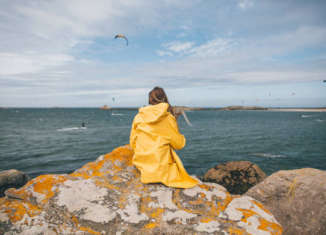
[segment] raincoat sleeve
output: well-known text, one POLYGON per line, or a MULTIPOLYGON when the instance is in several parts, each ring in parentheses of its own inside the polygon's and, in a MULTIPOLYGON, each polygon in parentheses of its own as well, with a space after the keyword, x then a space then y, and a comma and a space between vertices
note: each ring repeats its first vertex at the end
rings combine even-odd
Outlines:
POLYGON ((135 149, 136 147, 136 143, 137 135, 136 131, 135 120, 132 125, 130 137, 130 147, 131 145, 132 149, 135 149))
POLYGON ((177 150, 181 149, 185 146, 186 140, 184 136, 179 132, 176 120, 175 119, 172 115, 169 115, 168 118, 168 127, 169 135, 171 136, 170 145, 171 145, 173 149, 177 150))

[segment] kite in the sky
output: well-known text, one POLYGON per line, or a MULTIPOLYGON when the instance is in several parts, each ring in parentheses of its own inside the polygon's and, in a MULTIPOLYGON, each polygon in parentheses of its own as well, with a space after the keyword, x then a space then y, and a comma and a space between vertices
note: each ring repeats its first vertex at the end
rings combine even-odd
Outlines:
POLYGON ((121 35, 117 35, 116 34, 115 39, 119 37, 121 37, 125 39, 126 40, 126 44, 128 47, 128 40, 125 36, 121 35))
POLYGON ((113 96, 112 100, 115 101, 115 98, 113 96))
POLYGON ((325 82, 326 82, 326 80, 322 81, 325 82))

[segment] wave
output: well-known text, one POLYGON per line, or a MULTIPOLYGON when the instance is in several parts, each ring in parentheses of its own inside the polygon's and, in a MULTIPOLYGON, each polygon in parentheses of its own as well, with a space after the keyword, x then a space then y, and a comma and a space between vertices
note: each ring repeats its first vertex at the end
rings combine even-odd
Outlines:
POLYGON ((122 115, 124 114, 116 113, 111 113, 111 115, 122 115))
POLYGON ((321 119, 317 119, 314 121, 318 121, 321 122, 325 120, 321 119))
POLYGON ((72 128, 67 128, 57 129, 57 131, 65 131, 80 130, 85 130, 88 128, 86 127, 70 127, 72 128))
POLYGON ((271 158, 279 158, 286 157, 288 156, 281 155, 277 155, 266 153, 253 153, 250 155, 257 156, 271 158))
POLYGON ((319 116, 317 115, 301 115, 302 118, 306 118, 315 116, 319 116))

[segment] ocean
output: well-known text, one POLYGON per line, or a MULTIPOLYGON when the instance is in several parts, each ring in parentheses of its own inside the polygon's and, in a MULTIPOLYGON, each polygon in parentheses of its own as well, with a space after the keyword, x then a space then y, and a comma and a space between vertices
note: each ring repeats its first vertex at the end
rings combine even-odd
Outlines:
MULTIPOLYGON (((255 163, 268 175, 281 170, 288 170, 308 167, 326 170, 326 113, 290 112, 194 110, 186 113, 193 127, 188 126, 182 116, 179 121, 181 133, 185 135, 187 141, 184 149, 177 151, 188 173, 194 175, 204 175, 206 171, 220 163, 238 160, 246 160, 255 163)), ((115 148, 129 143, 129 137, 132 121, 138 110, 101 110, 97 108, 13 108, 9 109, 0 109, 0 171, 15 169, 25 172, 33 178, 43 174, 65 174, 71 173, 89 162, 94 161, 101 155, 111 152, 115 148), (86 127, 81 127, 83 122, 86 127)))

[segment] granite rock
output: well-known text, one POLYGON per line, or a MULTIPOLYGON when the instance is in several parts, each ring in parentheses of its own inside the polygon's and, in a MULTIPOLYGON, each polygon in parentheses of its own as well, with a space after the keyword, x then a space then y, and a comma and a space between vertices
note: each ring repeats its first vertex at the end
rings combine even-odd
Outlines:
POLYGON ((6 190, 10 188, 19 188, 25 185, 30 179, 30 177, 25 173, 20 171, 14 170, 16 169, 13 169, 9 170, 0 172, 0 197, 3 197, 6 190))
POLYGON ((262 202, 273 214, 283 227, 284 234, 294 235, 307 234, 313 235, 314 234, 325 234, 326 228, 326 172, 320 170, 308 168, 277 172, 267 178, 261 183, 250 189, 245 195, 250 196, 262 202))
POLYGON ((229 192, 233 194, 237 194, 241 195, 248 191, 249 189, 262 181, 266 178, 266 174, 256 165, 251 162, 247 161, 232 161, 221 164, 219 164, 215 167, 209 170, 204 176, 204 182, 213 182, 224 186, 229 192))
POLYGON ((192 189, 180 189, 167 187, 161 184, 141 184, 140 179, 140 173, 132 164, 133 151, 128 145, 116 149, 112 152, 100 157, 94 162, 89 163, 80 169, 69 175, 43 175, 32 180, 20 189, 10 189, 6 191, 6 197, 0 198, 0 229, 5 235, 22 234, 142 234, 258 234, 263 235, 282 234, 282 229, 271 213, 259 202, 250 197, 244 196, 235 196, 228 193, 224 187, 214 183, 200 183, 192 189))

